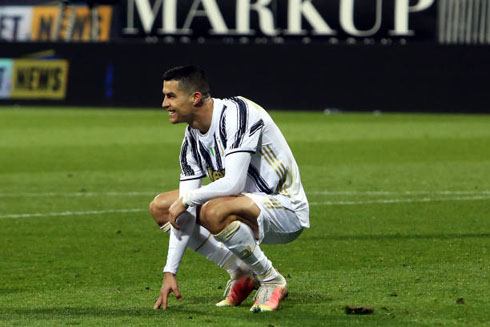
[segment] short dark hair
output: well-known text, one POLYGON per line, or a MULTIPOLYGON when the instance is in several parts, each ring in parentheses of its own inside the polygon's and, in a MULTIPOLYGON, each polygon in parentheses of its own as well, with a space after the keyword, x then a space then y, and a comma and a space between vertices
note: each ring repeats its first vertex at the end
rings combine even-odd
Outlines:
POLYGON ((179 81, 179 89, 189 92, 199 91, 204 97, 210 97, 210 88, 209 83, 205 74, 204 70, 197 66, 191 65, 187 65, 185 66, 180 66, 172 68, 166 71, 163 75, 163 80, 166 81, 174 80, 179 81))

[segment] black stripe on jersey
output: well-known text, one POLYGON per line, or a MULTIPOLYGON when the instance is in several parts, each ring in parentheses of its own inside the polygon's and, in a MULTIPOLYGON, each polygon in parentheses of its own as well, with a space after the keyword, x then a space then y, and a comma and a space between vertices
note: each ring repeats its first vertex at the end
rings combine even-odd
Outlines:
POLYGON ((248 171, 248 175, 250 176, 257 186, 260 191, 265 193, 268 194, 273 194, 273 192, 269 187, 267 183, 260 175, 257 169, 251 164, 250 165, 248 171))
POLYGON ((180 179, 180 181, 188 181, 192 180, 201 179, 207 176, 205 175, 201 175, 203 176, 191 177, 193 178, 180 179))
POLYGON ((232 148, 238 148, 241 144, 243 140, 247 127, 247 106, 245 102, 241 99, 237 97, 234 97, 230 99, 237 104, 238 108, 238 129, 236 135, 235 140, 231 147, 232 148))
POLYGON ((264 126, 264 123, 262 119, 261 118, 258 122, 251 126, 249 136, 251 136, 257 131, 264 126))
POLYGON ((190 126, 187 127, 189 134, 189 139, 191 147, 191 151, 194 158, 197 163, 201 169, 202 170, 204 171, 202 164, 201 159, 197 150, 197 145, 196 141, 190 131, 190 126))
POLYGON ((218 167, 218 171, 222 171, 224 169, 223 166, 221 158, 220 150, 217 142, 216 137, 217 136, 213 135, 214 139, 214 146, 215 150, 216 162, 218 167))
POLYGON ((201 142, 199 140, 199 151, 205 162, 207 167, 213 171, 216 171, 216 169, 214 169, 211 157, 201 142))
POLYGON ((219 130, 220 138, 224 148, 226 149, 227 142, 226 137, 227 137, 226 132, 226 117, 224 113, 228 106, 224 105, 221 113, 219 125, 219 130))
POLYGON ((237 151, 232 151, 228 152, 225 156, 227 156, 234 153, 244 152, 254 154, 255 152, 256 151, 248 150, 235 150, 237 151))
POLYGON ((185 176, 191 176, 195 174, 194 171, 188 163, 187 158, 187 150, 189 145, 188 138, 186 137, 181 149, 180 158, 181 167, 182 171, 185 176))

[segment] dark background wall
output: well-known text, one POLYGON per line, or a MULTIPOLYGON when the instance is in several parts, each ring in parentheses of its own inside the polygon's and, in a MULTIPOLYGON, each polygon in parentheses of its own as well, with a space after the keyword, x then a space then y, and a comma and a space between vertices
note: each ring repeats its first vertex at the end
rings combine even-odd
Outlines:
MULTIPOLYGON (((394 45, 388 46, 375 45, 275 44, 260 45, 184 44, 119 43, 104 44, 89 43, 2 43, 0 47, 0 58, 18 58, 34 52, 53 49, 57 56, 70 61, 67 97, 64 101, 44 101, 43 104, 65 105, 151 107, 158 107, 161 102, 161 74, 171 66, 194 63, 200 65, 207 71, 212 84, 213 95, 219 97, 241 95, 251 98, 270 109, 321 110, 328 108, 357 111, 370 110, 398 111, 477 112, 490 112, 490 46, 459 46, 424 44, 394 45)), ((14 99, 2 103, 16 103, 14 99)), ((24 100, 17 103, 30 103, 24 100)))

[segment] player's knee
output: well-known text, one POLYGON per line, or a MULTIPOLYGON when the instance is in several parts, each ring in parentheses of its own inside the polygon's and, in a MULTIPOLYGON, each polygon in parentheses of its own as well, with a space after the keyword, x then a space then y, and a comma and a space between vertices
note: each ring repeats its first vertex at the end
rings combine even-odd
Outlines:
POLYGON ((204 204, 201 209, 199 219, 201 225, 208 229, 211 233, 216 234, 221 231, 221 223, 226 217, 226 213, 223 209, 223 206, 215 202, 211 201, 204 204))
POLYGON ((150 204, 149 206, 150 212, 155 220, 159 225, 166 223, 168 220, 168 211, 172 203, 172 199, 164 193, 156 196, 150 204))

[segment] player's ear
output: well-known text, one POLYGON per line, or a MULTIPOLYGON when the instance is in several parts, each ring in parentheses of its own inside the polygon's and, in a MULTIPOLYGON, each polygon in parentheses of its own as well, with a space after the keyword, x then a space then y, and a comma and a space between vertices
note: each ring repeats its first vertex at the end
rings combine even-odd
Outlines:
POLYGON ((197 91, 192 94, 192 101, 194 106, 200 106, 202 103, 202 94, 199 92, 197 91))

